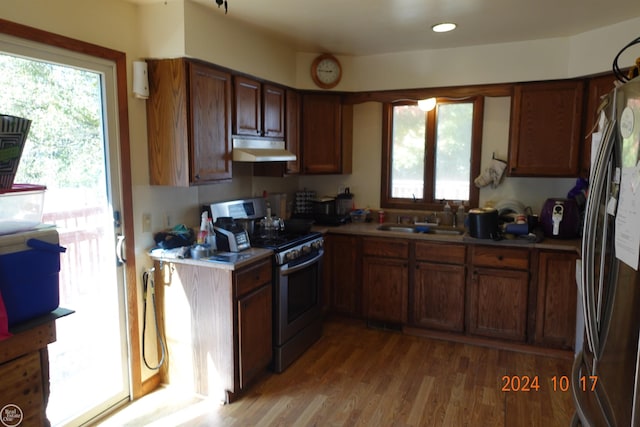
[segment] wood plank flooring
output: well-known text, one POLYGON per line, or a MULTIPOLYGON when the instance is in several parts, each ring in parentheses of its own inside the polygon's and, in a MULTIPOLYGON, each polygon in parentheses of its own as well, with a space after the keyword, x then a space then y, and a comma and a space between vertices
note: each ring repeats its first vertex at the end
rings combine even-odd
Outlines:
POLYGON ((552 376, 570 376, 571 360, 534 355, 437 340, 366 328, 363 322, 333 317, 325 322, 323 337, 287 370, 281 374, 268 373, 258 381, 236 402, 223 406, 209 400, 196 400, 183 394, 172 395, 169 388, 153 394, 160 397, 164 392, 174 408, 162 410, 162 399, 140 411, 135 410, 145 399, 151 403, 152 395, 132 404, 99 425, 112 426, 344 426, 569 426, 574 409, 570 391, 553 390, 552 376), (539 391, 501 391, 506 382, 502 376, 522 378, 538 376, 539 391), (177 402, 184 399, 182 407, 177 402))

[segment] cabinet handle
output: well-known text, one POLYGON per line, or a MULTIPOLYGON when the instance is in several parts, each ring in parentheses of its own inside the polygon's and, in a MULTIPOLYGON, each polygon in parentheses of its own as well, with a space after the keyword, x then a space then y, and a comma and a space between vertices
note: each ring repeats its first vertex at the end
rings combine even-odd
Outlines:
POLYGON ((498 255, 497 258, 500 262, 501 261, 503 260, 503 255, 498 255))
POLYGON ((200 176, 198 173, 196 176, 195 174, 195 179, 198 180, 200 180, 200 176))

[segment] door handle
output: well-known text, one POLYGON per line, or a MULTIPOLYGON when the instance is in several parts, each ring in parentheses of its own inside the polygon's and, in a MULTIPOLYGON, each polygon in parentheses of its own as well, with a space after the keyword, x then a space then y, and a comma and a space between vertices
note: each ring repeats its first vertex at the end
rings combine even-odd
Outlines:
POLYGON ((124 246, 125 236, 121 234, 117 235, 116 251, 117 263, 116 261, 117 266, 120 266, 126 263, 126 258, 124 254, 124 246))

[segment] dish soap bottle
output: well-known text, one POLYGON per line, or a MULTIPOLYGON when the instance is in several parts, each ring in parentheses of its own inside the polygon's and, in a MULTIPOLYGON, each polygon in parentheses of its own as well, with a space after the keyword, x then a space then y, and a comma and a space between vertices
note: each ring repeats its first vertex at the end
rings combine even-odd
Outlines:
POLYGON ((443 209, 443 219, 442 221, 443 225, 448 226, 452 226, 453 224, 453 216, 452 212, 451 207, 447 201, 443 209))
POLYGON ((200 230, 197 236, 197 244, 204 244, 208 243, 209 230, 208 225, 208 214, 205 210, 201 215, 201 225, 200 230))

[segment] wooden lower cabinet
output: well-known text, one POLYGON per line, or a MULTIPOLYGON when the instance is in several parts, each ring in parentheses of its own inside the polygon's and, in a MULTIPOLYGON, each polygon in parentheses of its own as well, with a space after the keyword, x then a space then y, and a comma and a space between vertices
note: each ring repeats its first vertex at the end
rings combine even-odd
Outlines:
POLYGON ((416 260, 414 277, 410 287, 411 306, 410 323, 416 326, 454 332, 464 332, 464 323, 466 276, 465 256, 466 250, 465 245, 422 242, 415 242, 415 256, 416 260))
POLYGON ((351 316, 358 317, 362 316, 362 295, 358 238, 354 236, 342 235, 327 235, 325 239, 325 287, 326 293, 325 300, 329 302, 329 308, 333 311, 351 316))
POLYGON ((521 341, 527 341, 527 326, 529 273, 525 271, 510 270, 489 268, 474 268, 470 285, 468 331, 472 334, 521 341))
POLYGON ((230 402, 258 375, 267 368, 272 358, 272 307, 271 258, 265 258, 238 270, 233 270, 175 262, 156 262, 156 282, 166 285, 156 288, 158 295, 157 303, 162 309, 161 329, 167 341, 168 361, 160 370, 163 382, 189 389, 196 393, 230 402))
POLYGON ((363 315, 366 319, 397 323, 407 323, 407 318, 409 271, 409 242, 404 240, 396 239, 364 238, 362 244, 363 315))
POLYGON ((464 311, 466 270, 465 266, 440 264, 429 262, 417 262, 413 286, 412 311, 412 323, 417 326, 455 332, 464 332, 464 311))
POLYGON ((572 251, 496 245, 485 245, 429 241, 425 240, 329 234, 325 242, 326 251, 325 276, 328 290, 329 310, 368 320, 400 324, 409 332, 445 335, 450 332, 471 341, 488 338, 502 341, 502 345, 519 345, 523 343, 551 349, 570 350, 574 347, 577 294, 575 282, 576 253, 572 251))
POLYGON ((368 319, 400 323, 407 323, 408 278, 408 264, 406 260, 392 259, 373 257, 363 257, 364 305, 364 315, 368 319))
POLYGON ((564 349, 573 349, 575 344, 577 296, 577 289, 575 279, 575 266, 577 255, 569 252, 553 251, 540 251, 538 267, 538 285, 536 323, 535 342, 540 345, 564 349))
POLYGON ((271 361, 272 357, 272 284, 268 283, 251 293, 239 299, 237 303, 238 319, 239 364, 240 368, 239 376, 240 388, 245 388, 256 376, 260 374, 271 361))

